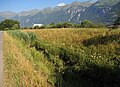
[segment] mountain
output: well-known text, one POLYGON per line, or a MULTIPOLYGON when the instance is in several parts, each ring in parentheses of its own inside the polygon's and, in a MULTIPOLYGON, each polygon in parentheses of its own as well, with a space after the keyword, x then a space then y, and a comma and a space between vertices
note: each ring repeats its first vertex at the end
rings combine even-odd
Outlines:
POLYGON ((118 0, 99 0, 99 1, 95 3, 88 8, 81 14, 81 18, 78 20, 87 20, 85 19, 89 20, 94 21, 92 22, 98 23, 102 22, 106 24, 111 24, 117 17, 117 15, 120 11, 120 1, 118 0))
POLYGON ((34 15, 40 11, 37 9, 33 9, 35 10, 26 11, 22 11, 22 12, 17 14, 16 16, 30 16, 34 15))
POLYGON ((33 10, 27 11, 23 11, 20 13, 17 14, 12 18, 18 20, 20 21, 26 17, 35 15, 36 14, 40 11, 36 9, 33 10))
MULTIPOLYGON (((74 16, 78 13, 80 13, 82 12, 87 8, 93 4, 92 2, 72 2, 74 3, 64 5, 62 6, 57 6, 54 8, 46 8, 40 11, 36 14, 34 15, 25 16, 21 16, 17 17, 19 16, 13 17, 16 19, 20 21, 21 21, 21 26, 31 26, 36 23, 49 24, 53 22, 57 23, 60 22, 68 21, 72 22, 70 21, 74 22, 75 20, 74 21, 74 16)), ((80 16, 80 14, 78 14, 78 17, 77 18, 81 17, 80 16)))
POLYGON ((0 16, 0 21, 4 20, 4 18, 0 16))
POLYGON ((120 2, 120 0, 98 0, 96 4, 94 5, 97 6, 110 6, 115 5, 115 4, 120 2))
POLYGON ((40 11, 38 9, 34 9, 34 10, 27 11, 23 11, 20 13, 19 13, 12 18, 12 19, 20 21, 21 26, 23 27, 28 26, 32 26, 32 23, 31 25, 25 24, 30 20, 28 18, 38 13, 40 11))
MULTIPOLYGON (((7 18, 9 18, 20 21, 21 26, 23 27, 27 26, 31 27, 34 24, 49 24, 53 22, 56 23, 70 21, 68 22, 79 23, 84 20, 90 20, 95 23, 99 23, 102 22, 106 24, 111 24, 117 17, 117 15, 120 11, 120 0, 99 0, 96 2, 89 2, 91 1, 83 2, 74 2, 70 4, 64 4, 55 6, 57 7, 51 8, 52 7, 45 8, 41 10, 37 10, 37 9, 29 11, 24 11, 20 13, 16 14, 9 13, 8 15, 0 15, 0 19, 7 18)), ((4 11, 3 13, 5 13, 4 11)))
POLYGON ((4 11, 6 12, 0 12, 0 16, 5 19, 8 19, 13 17, 17 14, 16 13, 8 11, 4 11))

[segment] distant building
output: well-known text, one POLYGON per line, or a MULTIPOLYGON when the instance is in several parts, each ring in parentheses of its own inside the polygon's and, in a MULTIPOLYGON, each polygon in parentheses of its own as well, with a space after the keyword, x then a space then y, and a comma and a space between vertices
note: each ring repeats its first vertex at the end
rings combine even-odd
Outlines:
POLYGON ((116 25, 112 24, 114 25, 108 25, 107 28, 112 28, 113 29, 120 28, 120 25, 116 25))
POLYGON ((34 23, 33 28, 37 26, 40 27, 44 25, 42 24, 35 24, 34 23))

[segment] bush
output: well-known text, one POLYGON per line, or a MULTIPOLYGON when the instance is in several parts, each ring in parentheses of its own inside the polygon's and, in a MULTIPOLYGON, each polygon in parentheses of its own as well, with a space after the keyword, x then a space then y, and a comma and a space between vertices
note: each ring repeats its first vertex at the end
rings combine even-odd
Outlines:
POLYGON ((26 33, 28 32, 15 31, 9 31, 10 34, 14 37, 22 41, 26 44, 30 46, 32 46, 37 39, 37 37, 34 33, 30 32, 26 33))

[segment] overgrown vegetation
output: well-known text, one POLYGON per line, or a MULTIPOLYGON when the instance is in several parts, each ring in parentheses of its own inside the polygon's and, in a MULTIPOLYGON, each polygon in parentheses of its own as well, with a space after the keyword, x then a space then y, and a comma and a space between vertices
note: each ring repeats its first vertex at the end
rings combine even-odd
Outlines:
POLYGON ((31 85, 30 81, 34 79, 33 83, 38 83, 34 86, 41 87, 41 83, 44 87, 49 83, 49 86, 58 87, 119 87, 120 85, 119 80, 120 82, 120 59, 119 61, 120 55, 120 31, 118 30, 114 30, 110 31, 106 29, 59 29, 54 30, 50 29, 52 30, 27 30, 20 32, 22 31, 10 31, 6 33, 5 34, 5 42, 10 41, 8 42, 12 44, 7 44, 9 43, 4 44, 5 48, 5 53, 7 53, 4 58, 5 60, 6 65, 5 70, 7 71, 8 77, 5 77, 10 81, 9 84, 10 87, 12 82, 18 86, 33 86, 35 85, 31 85), (20 85, 24 83, 25 82, 24 81, 22 76, 24 76, 31 79, 27 79, 29 83, 28 84, 20 85), (21 59, 24 59, 21 66, 25 67, 27 68, 18 68, 15 64, 19 65, 21 59), (24 69, 26 73, 27 69, 32 69, 30 72, 26 74, 18 70, 23 70, 24 69), (12 63, 8 63, 9 58, 10 59, 12 63), (18 71, 22 73, 19 77, 18 71), (9 50, 8 48, 7 50, 6 46, 10 46, 9 50), (15 72, 12 72, 11 68, 13 68, 15 72), (39 77, 43 76, 44 80, 39 77), (8 58, 8 55, 13 55, 8 58), (28 64, 28 66, 26 66, 26 61, 28 64), (23 54, 23 57, 19 56, 23 54), (22 81, 23 79, 23 83, 19 83, 22 81), (13 77, 10 76, 12 75, 13 77))

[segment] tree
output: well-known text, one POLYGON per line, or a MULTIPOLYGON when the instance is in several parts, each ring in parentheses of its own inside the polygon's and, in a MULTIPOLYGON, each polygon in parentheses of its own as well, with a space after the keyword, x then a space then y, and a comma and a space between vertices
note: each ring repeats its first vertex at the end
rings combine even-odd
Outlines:
POLYGON ((13 29, 19 29, 20 28, 20 24, 19 21, 8 19, 5 20, 0 23, 0 30, 5 30, 8 29, 6 30, 13 29))
POLYGON ((73 24, 69 22, 65 22, 62 24, 64 28, 72 28, 73 26, 73 24))
POLYGON ((120 24, 120 14, 119 12, 118 18, 115 20, 113 26, 114 24, 114 28, 118 28, 118 27, 120 24))
POLYGON ((114 24, 115 26, 120 25, 120 17, 118 17, 115 22, 114 24))
POLYGON ((3 24, 1 22, 0 24, 0 30, 4 30, 5 28, 3 24))
POLYGON ((82 26, 79 24, 74 24, 74 28, 80 28, 82 26))
POLYGON ((18 24, 14 24, 12 28, 13 29, 19 29, 20 28, 18 24))
POLYGON ((34 26, 34 29, 39 29, 39 26, 34 26))
POLYGON ((52 23, 48 25, 48 28, 56 28, 56 24, 54 23, 52 23))
POLYGON ((100 24, 95 24, 96 28, 105 28, 105 25, 102 23, 98 23, 100 24))
POLYGON ((63 28, 63 24, 61 23, 57 23, 56 26, 56 28, 63 28))
POLYGON ((85 20, 81 22, 81 27, 84 28, 91 28, 95 25, 90 21, 88 20, 85 20))

